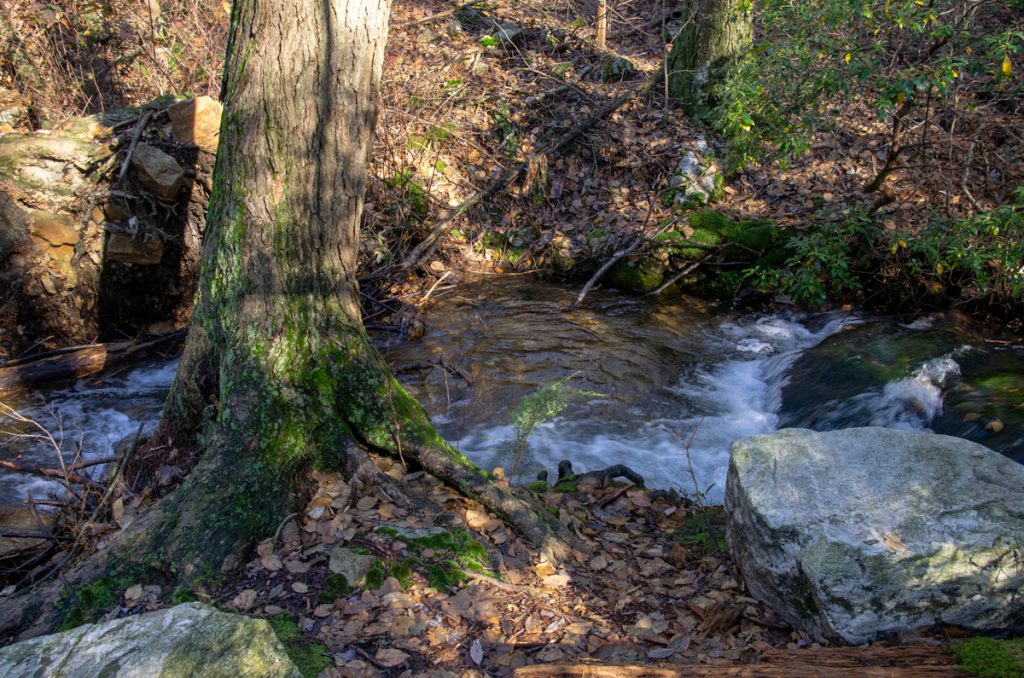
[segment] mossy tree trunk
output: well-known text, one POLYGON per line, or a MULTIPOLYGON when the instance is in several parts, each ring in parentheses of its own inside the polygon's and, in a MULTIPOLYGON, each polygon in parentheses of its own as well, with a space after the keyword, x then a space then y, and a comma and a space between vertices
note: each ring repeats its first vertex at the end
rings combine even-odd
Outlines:
POLYGON ((148 532, 147 557, 188 581, 218 571, 225 559, 267 534, 302 501, 302 481, 309 469, 345 469, 347 453, 356 445, 400 453, 509 518, 529 537, 542 541, 551 533, 548 516, 492 484, 484 474, 436 434, 424 409, 404 391, 366 337, 360 317, 356 273, 359 232, 389 12, 389 0, 304 0, 283 4, 235 0, 225 72, 224 109, 200 290, 182 363, 166 406, 164 428, 178 435, 200 435, 206 447, 199 464, 148 532))
POLYGON ((713 105, 713 89, 725 81, 736 58, 750 47, 753 34, 751 0, 684 0, 683 24, 672 43, 672 49, 667 59, 669 95, 683 106, 691 115, 703 117, 713 105))
MULTIPOLYGON (((501 487, 438 436, 422 407, 403 390, 369 342, 361 322, 356 277, 359 231, 389 12, 389 0, 298 0, 282 3, 236 0, 233 6, 223 92, 224 110, 204 247, 204 266, 185 351, 164 411, 163 432, 180 440, 198 437, 203 455, 183 485, 130 525, 107 550, 62 577, 76 586, 103 576, 127 583, 145 582, 153 571, 190 588, 203 588, 204 580, 217 580, 225 565, 256 541, 270 535, 285 515, 302 506, 304 479, 311 468, 346 470, 365 466, 365 448, 400 454, 502 516, 529 541, 557 557, 570 555, 568 530, 526 494, 501 487)), ((50 587, 0 605, 0 632, 19 627, 31 635, 50 630, 61 619, 50 587)))

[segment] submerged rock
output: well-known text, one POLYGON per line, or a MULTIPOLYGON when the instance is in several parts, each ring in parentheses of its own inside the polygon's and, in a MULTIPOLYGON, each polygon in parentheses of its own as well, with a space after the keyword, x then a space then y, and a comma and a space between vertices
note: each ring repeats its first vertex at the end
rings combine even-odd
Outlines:
POLYGON ((983 446, 961 439, 927 433, 876 428, 860 428, 821 433, 795 428, 740 440, 733 445, 725 495, 728 545, 754 595, 777 610, 788 622, 824 638, 857 644, 907 629, 938 624, 962 626, 982 633, 1024 629, 1024 600, 1018 595, 1024 582, 1021 550, 1024 539, 1024 467, 983 446))
POLYGON ((141 676, 203 676, 207 678, 263 677, 300 678, 301 674, 289 658, 267 621, 222 612, 198 603, 189 603, 146 614, 131 616, 99 624, 85 625, 66 632, 44 636, 21 642, 0 649, 0 676, 49 676, 60 678, 103 676, 116 677, 141 676))

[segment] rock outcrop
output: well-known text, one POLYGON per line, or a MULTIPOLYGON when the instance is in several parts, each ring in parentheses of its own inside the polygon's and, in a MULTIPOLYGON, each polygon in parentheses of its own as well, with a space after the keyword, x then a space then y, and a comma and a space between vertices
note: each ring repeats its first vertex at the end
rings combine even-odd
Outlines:
POLYGON ((266 621, 222 612, 199 603, 190 603, 98 624, 85 625, 69 631, 30 639, 0 649, 0 676, 49 676, 56 678, 107 676, 112 678, 134 676, 203 676, 207 678, 301 678, 301 673, 287 656, 274 632, 266 621))
POLYGON ((740 440, 733 445, 725 495, 728 544, 754 595, 777 610, 787 621, 819 637, 856 644, 908 629, 936 624, 961 626, 979 632, 1020 631, 1024 622, 1024 467, 982 446, 961 439, 927 433, 876 428, 863 428, 821 433, 796 428, 740 440))
POLYGON ((153 327, 179 327, 187 321, 200 264, 201 233, 204 227, 221 106, 211 100, 198 103, 187 101, 175 103, 165 112, 151 105, 151 116, 135 110, 68 120, 58 129, 0 133, 0 360, 29 349, 40 350, 141 333, 153 327), (132 152, 130 170, 120 182, 121 167, 140 119, 148 122, 132 152), (188 141, 172 141, 180 131, 188 141))

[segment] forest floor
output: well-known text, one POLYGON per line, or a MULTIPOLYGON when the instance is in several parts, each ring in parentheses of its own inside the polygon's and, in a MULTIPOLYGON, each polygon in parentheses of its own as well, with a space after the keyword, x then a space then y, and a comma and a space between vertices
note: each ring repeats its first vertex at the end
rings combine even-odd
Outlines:
MULTIPOLYGON (((666 226, 686 233, 687 215, 664 198, 677 165, 689 150, 705 147, 723 174, 725 149, 710 131, 695 124, 668 102, 662 80, 666 41, 679 23, 656 2, 616 2, 606 51, 597 49, 590 38, 592 28, 570 4, 530 2, 478 6, 434 21, 428 18, 450 7, 441 1, 419 0, 395 5, 387 51, 380 120, 364 229, 365 269, 369 276, 407 258, 414 245, 456 209, 523 163, 530 165, 515 180, 442 229, 446 240, 436 254, 418 262, 424 276, 392 285, 389 292, 398 296, 427 288, 443 274, 450 285, 469 264, 491 272, 538 269, 586 278, 597 264, 627 247, 638 233, 649 238, 666 226), (543 149, 606 105, 623 98, 623 104, 585 127, 572 143, 552 154, 543 149)), ((839 223, 872 207, 880 197, 861 190, 879 170, 889 143, 890 127, 864 99, 851 96, 827 103, 833 124, 811 137, 807 152, 782 164, 754 165, 727 177, 714 209, 734 219, 767 219, 796 235, 813 223, 839 223)), ((916 158, 913 165, 890 175, 884 192, 891 197, 875 214, 888 233, 910 238, 938 212, 954 217, 997 206, 1023 177, 1021 168, 1000 154, 997 130, 1014 128, 1014 118, 987 113, 986 128, 951 136, 942 151, 950 158, 976 157, 988 169, 959 172, 941 158, 916 158), (976 205, 968 205, 960 188, 970 185, 976 205)), ((366 314, 381 323, 394 316, 386 303, 370 303, 366 314)), ((888 253, 878 252, 879 270, 888 253)))
MULTIPOLYGON (((676 495, 588 476, 542 493, 543 504, 577 535, 587 552, 576 552, 576 562, 553 564, 487 511, 422 472, 407 473, 398 462, 378 458, 379 466, 408 490, 402 498, 379 486, 356 486, 333 474, 314 474, 317 489, 303 512, 286 517, 275 535, 258 546, 254 559, 212 601, 226 608, 271 619, 290 614, 315 645, 303 642, 289 647, 305 668, 331 676, 475 676, 586 675, 587 662, 612 667, 606 675, 642 675, 659 667, 686 675, 745 675, 736 668, 751 664, 763 676, 801 675, 800 666, 814 667, 806 675, 825 676, 830 651, 841 670, 884 671, 890 676, 961 676, 943 647, 946 630, 907 635, 854 653, 825 649, 750 596, 726 550, 722 508, 696 505, 676 495), (347 587, 349 577, 360 586, 347 587)), ((139 586, 128 588, 114 616, 161 607, 159 592, 139 586)))

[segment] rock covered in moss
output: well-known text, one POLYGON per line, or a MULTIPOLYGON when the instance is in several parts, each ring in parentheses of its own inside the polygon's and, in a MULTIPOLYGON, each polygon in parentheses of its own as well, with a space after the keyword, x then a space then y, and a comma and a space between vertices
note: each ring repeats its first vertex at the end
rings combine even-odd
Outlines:
POLYGON ((707 156, 708 148, 704 140, 697 140, 693 148, 687 151, 677 164, 670 180, 670 187, 675 189, 674 203, 683 210, 708 204, 718 197, 723 183, 723 177, 715 161, 707 156))
POLYGON ((145 614, 132 616, 99 624, 86 625, 61 633, 38 637, 0 649, 0 676, 50 676, 54 678, 97 676, 121 677, 134 676, 203 676, 207 678, 301 678, 301 674, 289 658, 270 625, 265 621, 222 612, 199 603, 189 603, 145 614))
POLYGON ((619 261, 609 272, 609 278, 613 284, 620 288, 637 293, 646 293, 655 289, 663 282, 665 270, 664 265, 653 258, 645 257, 636 257, 635 260, 625 259, 619 261))
POLYGON ((755 596, 775 609, 788 621, 817 636, 857 644, 908 629, 939 624, 960 626, 982 632, 1015 631, 1024 627, 1024 602, 1019 595, 1024 579, 1019 557, 1024 531, 1024 467, 976 443, 936 434, 875 428, 859 428, 824 433, 795 429, 743 439, 733 445, 725 495, 728 545, 755 596))

